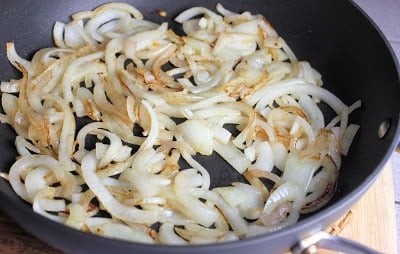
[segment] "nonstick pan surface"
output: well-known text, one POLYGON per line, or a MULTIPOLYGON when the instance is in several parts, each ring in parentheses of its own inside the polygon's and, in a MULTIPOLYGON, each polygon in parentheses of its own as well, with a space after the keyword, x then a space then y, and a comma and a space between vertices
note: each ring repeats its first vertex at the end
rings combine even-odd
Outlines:
MULTIPOLYGON (((344 158, 341 170, 337 193, 329 204, 318 212, 300 220, 298 224, 276 232, 230 243, 186 247, 149 245, 106 239, 74 230, 48 220, 32 212, 31 207, 20 199, 12 190, 6 180, 0 179, 0 208, 28 231, 57 248, 66 252, 77 253, 208 253, 212 252, 227 253, 278 253, 288 250, 299 240, 332 224, 354 204, 374 181, 399 140, 399 129, 400 89, 398 65, 393 58, 393 53, 377 28, 351 1, 329 1, 307 0, 300 1, 282 0, 247 1, 208 1, 138 0, 128 2, 143 12, 146 19, 158 22, 169 21, 172 27, 178 26, 171 21, 180 11, 193 6, 204 6, 214 10, 216 2, 220 2, 227 8, 237 12, 246 11, 263 14, 292 48, 300 60, 308 60, 314 68, 321 72, 325 87, 348 104, 360 99, 363 106, 351 115, 351 121, 360 124, 361 128, 353 143, 348 156, 344 158), (378 137, 378 130, 384 121, 390 126, 383 137, 378 137), (167 17, 162 17, 157 13, 161 10, 167 11, 167 17)), ((0 6, 0 80, 7 80, 20 77, 18 73, 8 62, 5 55, 5 42, 14 41, 18 54, 29 59, 36 50, 52 45, 51 29, 56 20, 67 22, 71 13, 82 10, 90 10, 106 1, 98 0, 80 1, 76 0, 64 1, 42 0, 43 1, 3 0, 0 6)), ((0 124, 0 170, 6 172, 15 159, 16 152, 13 147, 15 135, 9 126, 0 124)), ((226 171, 231 170, 220 160, 203 161, 212 168, 222 168, 214 177, 214 185, 232 181, 226 171)))

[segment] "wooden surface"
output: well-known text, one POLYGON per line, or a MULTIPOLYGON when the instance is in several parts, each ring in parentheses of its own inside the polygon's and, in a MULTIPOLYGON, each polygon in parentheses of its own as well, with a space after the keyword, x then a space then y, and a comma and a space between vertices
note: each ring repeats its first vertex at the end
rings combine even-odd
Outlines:
POLYGON ((383 253, 393 254, 397 253, 396 216, 392 171, 391 163, 389 162, 378 179, 371 188, 351 210, 351 213, 344 226, 340 231, 339 235, 348 238, 352 239, 366 245, 383 253))
MULTIPOLYGON (((371 188, 356 205, 352 208, 350 213, 345 220, 341 220, 330 229, 342 236, 349 238, 369 246, 384 253, 393 254, 397 253, 396 223, 395 214, 393 184, 391 165, 389 162, 378 179, 371 188)), ((38 253, 45 254, 50 254, 61 253, 26 233, 3 214, 0 214, 0 254, 23 254, 27 253, 32 254, 38 253)))

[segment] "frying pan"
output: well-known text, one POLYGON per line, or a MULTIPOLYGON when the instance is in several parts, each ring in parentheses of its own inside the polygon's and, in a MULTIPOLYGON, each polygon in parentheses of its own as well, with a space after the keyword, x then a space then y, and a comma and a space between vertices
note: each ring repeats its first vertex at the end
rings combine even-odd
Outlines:
MULTIPOLYGON (((322 73, 325 87, 348 104, 360 99, 363 107, 351 115, 351 121, 360 124, 361 128, 353 143, 348 156, 344 158, 338 185, 338 190, 333 199, 327 206, 315 213, 301 219, 297 224, 275 232, 229 243, 211 244, 189 247, 152 245, 141 244, 103 238, 85 233, 60 225, 32 212, 31 207, 20 199, 12 190, 6 180, 0 179, 0 208, 29 232, 58 249, 72 253, 208 253, 212 252, 225 253, 279 253, 289 250, 303 239, 311 235, 321 237, 320 231, 332 224, 344 214, 363 194, 375 180, 392 152, 395 148, 399 139, 399 124, 400 94, 399 67, 387 42, 371 20, 353 2, 344 0, 330 1, 309 0, 295 1, 288 0, 232 1, 219 0, 226 8, 239 12, 247 10, 264 15, 293 49, 299 59, 307 60, 314 67, 322 73)), ((103 0, 80 1, 76 0, 63 1, 43 0, 39 1, 15 0, 2 0, 0 7, 0 80, 18 78, 20 74, 7 62, 5 54, 5 42, 14 40, 18 54, 29 59, 35 50, 52 44, 51 31, 53 23, 58 20, 65 22, 69 20, 69 15, 80 10, 89 10, 107 1, 103 0)), ((132 0, 128 2, 141 10, 146 18, 155 22, 170 21, 172 27, 178 26, 171 21, 180 11, 193 6, 203 6, 214 9, 217 1, 132 0), (162 17, 158 15, 158 10, 165 10, 168 16, 162 17)), ((0 169, 6 172, 15 159, 16 153, 13 147, 15 135, 8 125, 0 124, 0 169)), ((225 173, 212 176, 219 181, 228 181, 230 176, 225 173)), ((220 162, 212 160, 207 162, 209 166, 219 166, 220 162)))

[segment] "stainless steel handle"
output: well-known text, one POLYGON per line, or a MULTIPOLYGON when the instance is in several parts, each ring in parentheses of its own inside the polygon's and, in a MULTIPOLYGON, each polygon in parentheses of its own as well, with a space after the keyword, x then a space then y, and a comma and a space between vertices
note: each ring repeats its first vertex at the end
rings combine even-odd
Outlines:
POLYGON ((344 253, 359 254, 377 254, 381 253, 366 246, 351 240, 341 237, 329 234, 323 231, 321 231, 315 234, 314 234, 309 237, 302 240, 297 244, 291 250, 293 254, 312 254, 317 253, 317 249, 326 249, 340 252, 344 253))

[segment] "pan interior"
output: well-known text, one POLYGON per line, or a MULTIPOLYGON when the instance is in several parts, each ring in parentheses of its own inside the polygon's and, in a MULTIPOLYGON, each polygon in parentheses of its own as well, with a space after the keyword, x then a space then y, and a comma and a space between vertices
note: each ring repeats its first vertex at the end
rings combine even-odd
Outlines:
MULTIPOLYGON (((249 4, 249 1, 220 1, 225 7, 234 11, 243 11, 248 10, 254 13, 261 13, 265 16, 292 48, 300 60, 306 60, 323 75, 324 86, 348 104, 360 99, 363 107, 351 115, 351 122, 360 124, 361 128, 351 148, 348 156, 344 158, 337 192, 330 204, 321 211, 322 212, 333 204, 339 202, 363 184, 382 162, 392 148, 398 126, 400 102, 397 97, 400 93, 399 76, 391 54, 385 42, 375 28, 351 3, 344 1, 296 1, 283 0, 279 1, 260 1, 249 4), (383 139, 379 139, 376 134, 381 123, 384 119, 390 119, 391 126, 383 139)), ((19 77, 17 71, 7 62, 4 46, 6 41, 14 41, 20 55, 29 59, 36 50, 52 45, 51 30, 53 23, 58 20, 68 21, 70 14, 80 10, 89 10, 105 2, 100 0, 84 1, 13 1, 5 0, 2 4, 0 47, 0 81, 19 77)), ((152 1, 129 1, 143 13, 145 18, 159 23, 168 21, 173 29, 178 29, 177 24, 172 21, 176 14, 190 6, 204 6, 214 10, 216 2, 195 0, 191 1, 175 1, 156 0, 152 1), (162 17, 157 13, 161 10, 167 11, 167 17, 162 17)), ((201 163, 212 168, 213 186, 226 185, 233 181, 242 180, 219 156, 213 156, 211 160, 198 157, 201 163)), ((16 157, 14 142, 15 134, 8 125, 0 124, 0 152, 1 156, 0 169, 6 173, 16 157)), ((10 199, 15 200, 19 199, 12 191, 10 187, 0 180, 0 192, 10 199)), ((20 205, 27 205, 21 201, 20 205)))

